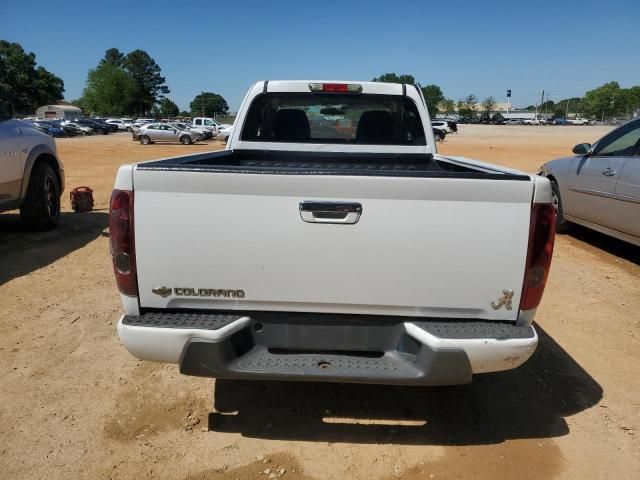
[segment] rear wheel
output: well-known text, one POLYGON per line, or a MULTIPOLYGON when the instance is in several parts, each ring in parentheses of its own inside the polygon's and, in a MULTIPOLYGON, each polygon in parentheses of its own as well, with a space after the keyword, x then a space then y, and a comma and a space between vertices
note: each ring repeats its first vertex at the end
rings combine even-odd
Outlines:
POLYGON ((556 233, 566 233, 569 231, 570 225, 564 218, 563 214, 563 210, 559 187, 555 180, 551 180, 552 194, 552 203, 556 212, 557 216, 556 223, 556 233))
POLYGON ((180 137, 180 142, 184 145, 190 145, 192 142, 191 137, 190 137, 187 135, 182 135, 184 136, 180 137))
POLYGON ((145 135, 143 135, 139 137, 139 140, 140 144, 145 145, 149 145, 151 142, 149 137, 145 135))
POLYGON ((36 230, 48 230, 53 228, 58 224, 60 215, 60 184, 57 175, 51 166, 43 163, 39 163, 34 166, 31 175, 26 195, 20 209, 21 219, 29 229, 36 230))

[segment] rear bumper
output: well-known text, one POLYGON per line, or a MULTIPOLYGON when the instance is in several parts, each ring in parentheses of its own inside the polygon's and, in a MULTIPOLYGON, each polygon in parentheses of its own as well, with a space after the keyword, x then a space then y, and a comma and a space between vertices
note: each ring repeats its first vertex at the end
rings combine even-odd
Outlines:
POLYGON ((417 318, 400 317, 252 312, 245 315, 200 313, 164 313, 150 312, 139 316, 123 316, 118 323, 118 333, 127 350, 140 359, 180 364, 181 373, 198 376, 221 378, 300 380, 412 385, 451 385, 469 383, 473 374, 507 370, 518 367, 532 355, 539 339, 532 326, 516 326, 510 323, 474 321, 436 321, 417 318))

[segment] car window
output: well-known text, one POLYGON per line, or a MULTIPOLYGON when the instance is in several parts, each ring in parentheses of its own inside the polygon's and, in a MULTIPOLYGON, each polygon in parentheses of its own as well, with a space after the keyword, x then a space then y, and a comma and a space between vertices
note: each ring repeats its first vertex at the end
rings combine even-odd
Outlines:
POLYGON ((377 95, 346 95, 303 93, 268 93, 255 98, 248 112, 242 132, 242 141, 284 141, 302 143, 412 145, 425 145, 426 141, 423 126, 416 106, 408 97, 377 95))
POLYGON ((196 125, 202 125, 202 120, 200 119, 196 119, 195 122, 196 125))
POLYGON ((594 156, 628 156, 633 155, 640 140, 640 122, 631 122, 633 123, 621 127, 602 139, 598 144, 594 152, 594 156))

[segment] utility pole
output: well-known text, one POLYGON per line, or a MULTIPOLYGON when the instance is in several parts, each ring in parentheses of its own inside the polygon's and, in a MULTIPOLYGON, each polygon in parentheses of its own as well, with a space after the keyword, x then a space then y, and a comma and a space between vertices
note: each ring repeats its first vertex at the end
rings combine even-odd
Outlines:
MULTIPOLYGON (((544 103, 544 99, 545 91, 543 90, 542 92, 541 101, 539 109, 541 115, 541 108, 544 103)), ((536 113, 536 120, 538 120, 538 113, 536 113)))
POLYGON ((205 92, 201 91, 201 99, 202 113, 202 117, 205 117, 204 112, 204 93, 205 92))
POLYGON ((566 106, 565 121, 568 117, 568 114, 570 99, 567 99, 566 106))

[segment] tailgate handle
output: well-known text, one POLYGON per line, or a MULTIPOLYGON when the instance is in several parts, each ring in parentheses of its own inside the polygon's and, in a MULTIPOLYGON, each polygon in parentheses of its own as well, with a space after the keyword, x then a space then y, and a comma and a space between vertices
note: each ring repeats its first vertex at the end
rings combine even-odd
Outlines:
POLYGON ((362 206, 360 203, 340 202, 302 201, 299 205, 300 216, 304 222, 311 223, 348 224, 353 224, 357 223, 362 212, 362 206))

